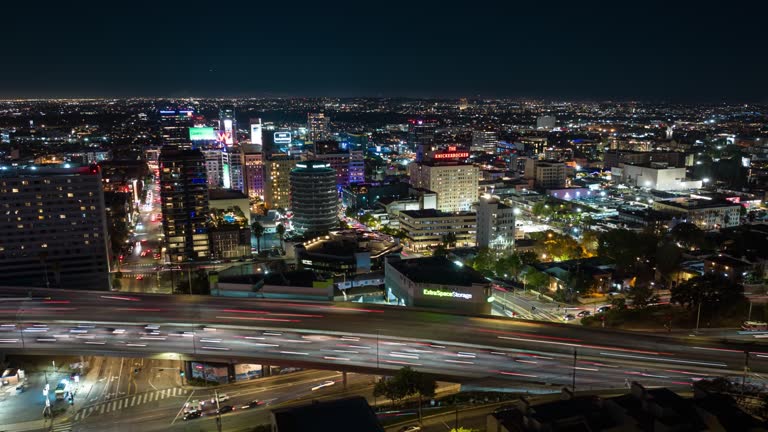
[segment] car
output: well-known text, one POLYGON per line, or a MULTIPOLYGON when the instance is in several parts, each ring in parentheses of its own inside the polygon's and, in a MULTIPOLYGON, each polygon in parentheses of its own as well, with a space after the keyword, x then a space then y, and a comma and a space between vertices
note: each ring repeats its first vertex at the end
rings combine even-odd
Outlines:
POLYGON ((222 407, 221 405, 217 411, 218 414, 222 414, 234 411, 236 409, 231 405, 223 405, 222 407))
POLYGON ((400 429, 399 428, 399 432, 418 432, 422 430, 421 426, 415 425, 407 425, 409 426, 405 426, 400 429))
POLYGON ((584 311, 580 311, 577 315, 580 319, 581 318, 587 317, 591 315, 591 312, 586 310, 582 310, 584 311))
POLYGON ((190 411, 185 414, 184 413, 183 420, 189 420, 199 418, 202 416, 202 412, 198 410, 193 410, 195 411, 190 411))
POLYGON ((570 321, 576 319, 576 316, 572 314, 569 313, 564 315, 563 318, 564 321, 570 321))
POLYGON ((24 392, 24 385, 22 384, 23 385, 18 385, 15 390, 17 394, 24 392))
POLYGON ((263 404, 263 402, 259 400, 253 400, 251 401, 245 405, 244 405, 240 408, 245 409, 252 408, 263 404))
POLYGON ((136 280, 143 280, 144 278, 144 276, 140 274, 136 276, 136 280))
POLYGON ((611 309, 611 306, 606 305, 606 306, 599 307, 597 310, 597 313, 604 313, 611 309))
MULTIPOLYGON (((218 398, 219 403, 224 402, 230 399, 230 398, 231 397, 226 394, 220 394, 219 393, 218 398)), ((216 398, 214 397, 215 398, 211 398, 211 403, 215 403, 216 402, 216 398)))
POLYGON ((312 391, 318 390, 322 388, 331 386, 335 384, 335 382, 330 380, 329 381, 325 381, 322 383, 311 388, 312 391))

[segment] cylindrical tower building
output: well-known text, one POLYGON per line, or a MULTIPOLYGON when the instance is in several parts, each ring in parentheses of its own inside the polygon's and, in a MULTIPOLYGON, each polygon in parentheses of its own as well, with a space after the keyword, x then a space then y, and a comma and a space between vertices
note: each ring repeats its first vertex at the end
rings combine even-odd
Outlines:
POLYGON ((338 226, 338 196, 336 186, 336 172, 327 162, 315 161, 310 160, 297 163, 295 168, 290 172, 291 188, 291 209, 293 213, 293 224, 298 231, 308 233, 325 233, 338 226))

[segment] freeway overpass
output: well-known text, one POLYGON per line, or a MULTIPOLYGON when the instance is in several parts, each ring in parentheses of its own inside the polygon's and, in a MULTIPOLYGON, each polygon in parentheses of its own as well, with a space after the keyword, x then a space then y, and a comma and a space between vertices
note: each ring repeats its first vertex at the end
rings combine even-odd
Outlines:
POLYGON ((650 385, 688 386, 697 379, 716 376, 741 376, 747 358, 751 374, 768 373, 768 345, 699 337, 674 337, 585 328, 573 325, 525 321, 493 317, 473 317, 377 305, 316 303, 196 296, 171 296, 18 288, 0 288, 5 297, 0 299, 0 352, 114 355, 175 358, 210 358, 233 361, 249 360, 270 364, 382 373, 407 366, 443 376, 477 379, 499 379, 554 384, 570 384, 575 373, 580 388, 617 387, 635 379, 650 385))

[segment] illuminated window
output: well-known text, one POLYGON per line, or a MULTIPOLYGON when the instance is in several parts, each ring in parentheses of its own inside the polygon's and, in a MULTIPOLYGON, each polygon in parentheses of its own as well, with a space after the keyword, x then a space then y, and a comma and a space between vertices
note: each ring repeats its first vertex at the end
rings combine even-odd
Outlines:
POLYGON ((12 191, 12 193, 17 193, 20 191, 16 188, 13 188, 12 191))

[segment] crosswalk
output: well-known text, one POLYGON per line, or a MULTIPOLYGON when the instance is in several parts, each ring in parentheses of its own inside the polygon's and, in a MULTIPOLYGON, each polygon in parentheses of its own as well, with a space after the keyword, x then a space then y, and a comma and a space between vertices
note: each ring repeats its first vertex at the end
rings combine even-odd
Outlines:
POLYGON ((51 430, 55 432, 71 432, 72 430, 73 424, 70 422, 65 422, 67 423, 54 424, 51 430))
POLYGON ((76 413, 74 417, 74 421, 79 421, 84 419, 91 415, 97 415, 133 407, 152 402, 158 401, 172 397, 184 397, 188 395, 188 391, 180 388, 172 388, 170 389, 161 390, 150 392, 142 393, 124 397, 105 402, 100 403, 85 407, 76 413))

